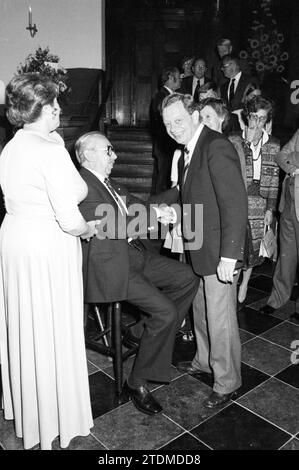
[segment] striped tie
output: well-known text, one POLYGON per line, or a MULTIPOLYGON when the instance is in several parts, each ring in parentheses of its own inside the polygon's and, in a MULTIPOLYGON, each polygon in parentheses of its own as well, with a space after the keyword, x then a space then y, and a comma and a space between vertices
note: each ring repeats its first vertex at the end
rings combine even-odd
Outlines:
POLYGON ((109 189, 111 193, 116 201, 122 215, 123 215, 123 210, 125 209, 124 204, 124 203, 121 199, 121 198, 113 187, 108 177, 107 176, 104 180, 104 182, 109 189))
POLYGON ((188 169, 190 164, 189 155, 189 151, 187 147, 185 145, 183 150, 184 154, 184 160, 185 162, 183 172, 183 176, 182 181, 183 179, 183 185, 185 184, 186 176, 187 178, 188 169))

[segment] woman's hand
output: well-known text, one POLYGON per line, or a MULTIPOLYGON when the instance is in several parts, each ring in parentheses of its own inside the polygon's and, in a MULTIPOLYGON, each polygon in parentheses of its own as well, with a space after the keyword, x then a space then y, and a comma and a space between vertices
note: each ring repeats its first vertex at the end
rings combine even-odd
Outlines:
POLYGON ((90 221, 88 222, 87 223, 87 230, 80 236, 83 240, 90 241, 90 237, 91 238, 97 234, 98 232, 96 227, 99 222, 100 221, 90 221))
POLYGON ((253 123, 249 121, 249 126, 245 128, 245 141, 250 143, 255 139, 256 131, 257 130, 255 125, 252 125, 253 123))
POLYGON ((265 214, 264 220, 264 224, 267 225, 271 225, 271 224, 273 220, 273 214, 272 210, 267 210, 265 214))

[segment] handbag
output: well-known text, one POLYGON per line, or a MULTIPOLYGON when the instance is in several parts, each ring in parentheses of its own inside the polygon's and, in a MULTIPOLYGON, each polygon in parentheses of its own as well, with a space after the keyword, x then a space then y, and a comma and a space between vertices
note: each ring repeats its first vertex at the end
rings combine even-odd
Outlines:
POLYGON ((259 252, 259 256, 271 258, 276 252, 277 248, 277 243, 276 236, 273 231, 269 225, 265 225, 264 228, 264 233, 263 238, 262 238, 259 252))

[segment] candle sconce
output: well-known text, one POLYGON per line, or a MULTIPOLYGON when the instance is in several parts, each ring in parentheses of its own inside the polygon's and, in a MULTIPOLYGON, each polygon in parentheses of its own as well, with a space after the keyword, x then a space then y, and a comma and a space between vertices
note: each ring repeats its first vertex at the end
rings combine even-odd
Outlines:
POLYGON ((26 30, 29 30, 31 37, 33 38, 38 31, 35 22, 33 26, 32 23, 32 10, 30 6, 29 8, 29 23, 27 28, 26 26, 26 30))
POLYGON ((31 37, 34 37, 38 30, 36 26, 36 24, 32 25, 30 25, 25 29, 27 30, 31 31, 30 32, 31 37))

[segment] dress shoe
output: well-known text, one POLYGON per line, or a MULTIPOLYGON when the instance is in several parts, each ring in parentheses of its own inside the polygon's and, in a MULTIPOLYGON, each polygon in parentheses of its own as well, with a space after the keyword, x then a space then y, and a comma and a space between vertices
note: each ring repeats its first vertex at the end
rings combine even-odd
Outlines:
POLYGON ((266 304, 265 306, 261 307, 259 311, 261 314, 268 315, 272 314, 275 310, 276 309, 270 306, 271 305, 266 304))
POLYGON ((154 415, 160 413, 163 409, 160 404, 156 401, 148 389, 144 386, 140 386, 137 388, 131 388, 126 381, 123 387, 124 392, 130 397, 133 403, 138 410, 146 414, 150 415, 154 415))
POLYGON ((204 401, 203 405, 207 408, 215 408, 220 406, 227 402, 232 398, 234 398, 238 395, 236 391, 226 394, 221 394, 214 391, 213 391, 207 400, 204 401))
POLYGON ((123 345, 129 349, 134 348, 138 348, 140 344, 140 338, 138 338, 132 334, 131 330, 128 328, 123 335, 123 337, 122 341, 123 345))
POLYGON ((198 374, 203 374, 208 372, 203 371, 192 366, 192 362, 191 361, 187 361, 185 362, 178 362, 177 366, 176 366, 179 371, 185 373, 187 373, 191 375, 198 374))

